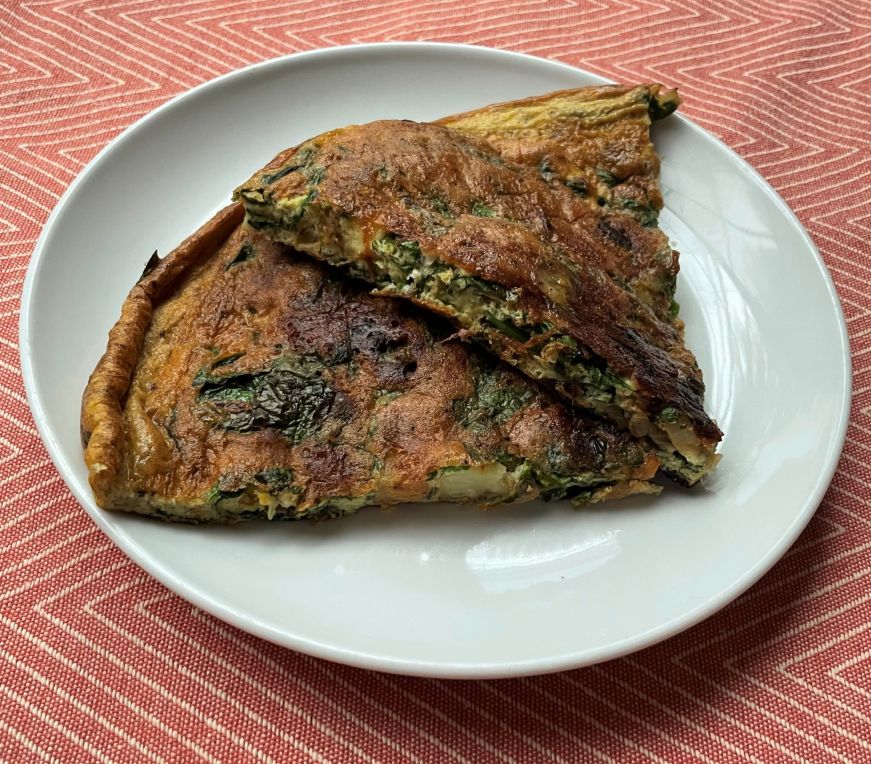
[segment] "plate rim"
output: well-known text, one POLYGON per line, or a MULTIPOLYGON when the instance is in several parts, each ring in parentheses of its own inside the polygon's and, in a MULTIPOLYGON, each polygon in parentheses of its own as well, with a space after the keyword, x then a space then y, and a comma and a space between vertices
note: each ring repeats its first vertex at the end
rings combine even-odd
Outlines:
POLYGON ((145 114, 112 139, 79 172, 55 204, 42 229, 29 260, 21 295, 19 322, 19 349, 22 375, 27 401, 41 440, 67 488, 90 517, 125 555, 181 598, 228 624, 271 642, 311 656, 361 668, 411 676, 468 679, 531 676, 572 669, 617 658, 651 646, 691 628, 728 605, 758 581, 781 559, 811 520, 833 478, 845 444, 852 399, 852 358, 844 311, 832 277, 816 245, 794 211, 760 173, 727 144, 680 113, 672 116, 726 153, 774 203, 784 218, 792 224, 810 251, 834 311, 843 358, 843 378, 839 416, 832 445, 814 487, 792 521, 766 553, 739 578, 688 612, 633 636, 595 648, 517 662, 473 662, 394 658, 299 637, 237 613, 233 607, 193 588, 116 527, 104 511, 92 506, 94 498, 82 493, 68 476, 71 467, 48 424, 34 373, 31 337, 33 322, 32 302, 48 236, 82 181, 118 147, 164 111, 182 101, 230 80, 249 77, 261 70, 285 66, 297 60, 378 54, 386 50, 404 50, 412 56, 416 50, 439 50, 533 62, 577 73, 602 84, 610 84, 609 79, 562 61, 515 51, 461 43, 422 41, 391 41, 336 46, 282 55, 227 72, 180 93, 145 114))

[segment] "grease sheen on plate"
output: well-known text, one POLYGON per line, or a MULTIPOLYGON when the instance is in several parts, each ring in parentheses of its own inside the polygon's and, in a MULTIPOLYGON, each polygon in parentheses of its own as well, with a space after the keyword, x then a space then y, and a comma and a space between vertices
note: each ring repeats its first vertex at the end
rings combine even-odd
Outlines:
POLYGON ((284 147, 338 125, 388 118, 427 120, 494 102, 602 81, 565 65, 509 53, 452 45, 400 44, 333 49, 268 62, 211 82, 159 109, 115 141, 75 182, 50 219, 31 262, 22 305, 22 359, 27 390, 41 434, 68 485, 102 528, 135 560, 184 597, 232 624, 292 648, 350 664, 411 674, 477 677, 528 674, 569 668, 615 657, 676 633, 728 603, 777 560, 808 521, 831 477, 843 440, 849 403, 849 365, 844 325, 831 282, 806 234, 774 192, 728 149, 680 117, 654 127, 666 205, 661 221, 682 256, 678 300, 707 383, 707 406, 726 433, 721 464, 702 490, 669 493, 654 503, 641 498, 576 512, 565 505, 520 505, 485 513, 463 506, 403 506, 390 512, 367 509, 352 519, 318 525, 265 523, 227 528, 171 526, 96 509, 89 491, 78 439, 78 399, 129 286, 154 248, 164 254, 226 201, 231 188, 284 147), (137 178, 135 196, 119 193, 132 179, 137 178), (270 114, 251 131, 251 114, 270 114))

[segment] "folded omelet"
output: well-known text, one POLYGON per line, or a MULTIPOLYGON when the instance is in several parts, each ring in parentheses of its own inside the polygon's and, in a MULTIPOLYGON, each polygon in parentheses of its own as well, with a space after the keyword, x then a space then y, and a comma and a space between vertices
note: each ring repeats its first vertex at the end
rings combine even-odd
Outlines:
POLYGON ((282 153, 236 190, 252 227, 373 285, 380 294, 408 299, 453 323, 532 379, 540 380, 572 403, 604 417, 654 446, 666 472, 690 486, 716 465, 720 430, 704 409, 704 384, 696 360, 686 347, 673 298, 678 259, 655 224, 661 201, 656 182, 658 164, 649 139, 650 121, 674 109, 677 100, 654 85, 640 88, 582 89, 495 107, 437 124, 387 120, 330 131, 282 153), (569 150, 574 129, 585 137, 569 150))
POLYGON ((453 327, 403 301, 371 296, 362 284, 340 278, 324 266, 278 244, 242 222, 242 205, 229 206, 164 259, 152 261, 130 294, 82 400, 82 437, 91 485, 99 506, 191 522, 234 522, 254 517, 300 518, 344 515, 366 505, 390 505, 407 502, 450 501, 490 504, 564 498, 580 504, 659 490, 651 481, 660 463, 651 449, 609 423, 572 410, 537 383, 452 335, 453 327))

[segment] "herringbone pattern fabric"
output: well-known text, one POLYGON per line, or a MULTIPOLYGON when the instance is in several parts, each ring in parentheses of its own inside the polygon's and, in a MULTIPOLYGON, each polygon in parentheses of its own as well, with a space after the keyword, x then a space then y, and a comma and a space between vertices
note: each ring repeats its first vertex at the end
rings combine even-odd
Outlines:
POLYGON ((871 105, 871 7, 865 0, 630 0, 498 2, 494 0, 402 0, 394 2, 222 0, 0 0, 0 554, 0 762, 366 761, 871 762, 871 269, 868 204, 871 167, 868 122, 871 105), (107 540, 67 492, 38 439, 24 396, 18 359, 18 307, 24 273, 38 233, 62 192, 93 155, 128 124, 179 92, 240 66, 282 54, 339 44, 398 39, 424 39, 475 43, 553 57, 620 81, 658 80, 681 88, 685 113, 725 140, 758 168, 794 208, 822 251, 843 300, 854 351, 856 397, 844 457, 825 502, 793 549, 757 586, 721 613, 683 635, 637 655, 588 669, 540 678, 495 682, 455 682, 398 678, 345 668, 283 650, 226 626, 190 606, 144 574, 107 540))

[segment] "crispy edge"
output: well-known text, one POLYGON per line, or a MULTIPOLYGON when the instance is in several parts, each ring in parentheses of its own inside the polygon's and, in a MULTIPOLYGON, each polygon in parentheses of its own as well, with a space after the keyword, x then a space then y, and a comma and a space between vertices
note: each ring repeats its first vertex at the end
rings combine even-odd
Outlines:
POLYGON ((106 350, 89 379, 82 398, 80 428, 85 461, 89 475, 89 481, 98 505, 111 510, 121 466, 123 435, 123 406, 154 310, 165 294, 180 282, 192 268, 217 249, 242 222, 244 210, 241 204, 234 203, 225 207, 149 270, 149 266, 129 293, 122 307, 121 316, 110 331, 106 350))

